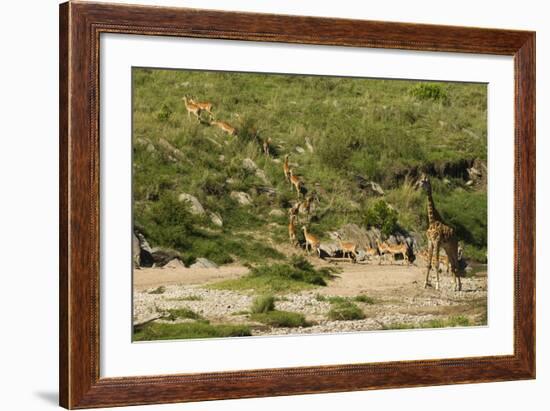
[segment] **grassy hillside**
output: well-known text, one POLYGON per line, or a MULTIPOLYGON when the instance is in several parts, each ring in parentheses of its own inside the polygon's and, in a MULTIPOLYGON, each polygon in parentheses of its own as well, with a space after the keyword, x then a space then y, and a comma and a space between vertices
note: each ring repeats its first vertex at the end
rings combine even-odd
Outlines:
POLYGON ((172 248, 182 253, 187 264, 200 256, 221 263, 236 261, 252 263, 286 258, 273 245, 287 239, 287 216, 269 214, 274 208, 285 212, 295 197, 283 176, 282 157, 291 152, 291 163, 309 191, 317 194, 320 202, 309 229, 323 238, 326 230, 335 230, 347 222, 366 226, 377 223, 382 201, 395 211, 389 231, 400 229, 421 233, 426 227, 425 196, 413 188, 414 177, 420 169, 430 172, 437 207, 447 222, 456 228, 469 256, 484 259, 486 245, 487 211, 486 189, 483 185, 466 185, 465 166, 475 160, 486 165, 487 147, 486 86, 481 84, 437 83, 389 80, 141 69, 133 69, 134 216, 136 226, 153 244, 172 248), (226 121, 238 129, 238 136, 230 137, 208 123, 208 113, 202 113, 202 123, 187 115, 182 99, 183 95, 214 103, 213 111, 217 120, 226 121), (217 213, 223 218, 223 228, 213 224, 207 215, 191 215, 188 204, 177 200, 182 192, 196 197, 208 213, 217 213), (359 181, 379 182, 385 192, 384 197, 375 197, 360 186, 359 181), (229 194, 233 191, 247 192, 253 204, 241 207, 229 194), (245 158, 250 158, 265 175, 267 182, 242 164, 245 158), (261 153, 261 141, 272 138, 270 158, 261 153))

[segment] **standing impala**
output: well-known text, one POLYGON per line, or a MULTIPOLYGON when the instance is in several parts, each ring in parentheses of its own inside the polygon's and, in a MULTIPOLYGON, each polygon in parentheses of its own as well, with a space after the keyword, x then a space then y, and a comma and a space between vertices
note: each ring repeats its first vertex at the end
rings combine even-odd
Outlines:
POLYGON ((186 97, 181 98, 184 102, 188 115, 189 118, 191 113, 192 114, 196 116, 198 122, 199 121, 200 123, 200 114, 202 110, 198 105, 192 102, 192 100, 188 101, 186 97))
POLYGON ((270 156, 270 147, 272 140, 270 137, 263 141, 263 142, 262 146, 264 154, 268 157, 270 156))
POLYGON ((296 189, 296 191, 299 198, 301 194, 302 183, 298 176, 295 176, 292 169, 290 169, 289 173, 290 177, 290 181, 291 185, 296 189))
POLYGON ((290 154, 286 154, 284 158, 283 169, 286 181, 290 181, 290 173, 289 158, 290 154))
POLYGON ((307 231, 307 227, 306 226, 302 226, 302 228, 304 235, 306 243, 305 245, 306 251, 309 255, 311 250, 315 249, 320 257, 321 256, 320 247, 320 242, 318 238, 312 234, 307 231))
POLYGON ((352 260, 351 255, 353 255, 353 261, 355 261, 357 257, 357 245, 353 242, 343 242, 341 237, 340 234, 337 234, 337 239, 338 237, 340 247, 342 251, 343 257, 346 258, 346 254, 347 255, 351 263, 352 260))
POLYGON ((295 225, 296 219, 296 215, 292 214, 290 216, 288 227, 289 238, 292 246, 294 246, 298 244, 296 233, 296 223, 295 225))
POLYGON ((213 105, 212 103, 208 102, 197 102, 194 100, 190 98, 189 100, 190 102, 191 103, 197 106, 202 110, 203 110, 207 112, 211 115, 213 115, 212 111, 213 105))

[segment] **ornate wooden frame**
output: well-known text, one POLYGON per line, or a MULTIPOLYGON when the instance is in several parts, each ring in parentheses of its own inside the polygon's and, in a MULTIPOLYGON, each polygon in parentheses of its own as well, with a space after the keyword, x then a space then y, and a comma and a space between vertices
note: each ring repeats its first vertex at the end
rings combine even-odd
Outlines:
POLYGON ((82 408, 329 392, 526 379, 535 378, 535 32, 304 17, 211 11, 190 9, 69 2, 60 5, 60 405, 69 408, 82 408), (150 377, 100 378, 99 369, 99 109, 98 105, 100 34, 109 32, 149 35, 264 41, 363 47, 513 55, 515 64, 515 249, 514 264, 515 280, 514 355, 502 356, 348 365, 170 375, 150 377))

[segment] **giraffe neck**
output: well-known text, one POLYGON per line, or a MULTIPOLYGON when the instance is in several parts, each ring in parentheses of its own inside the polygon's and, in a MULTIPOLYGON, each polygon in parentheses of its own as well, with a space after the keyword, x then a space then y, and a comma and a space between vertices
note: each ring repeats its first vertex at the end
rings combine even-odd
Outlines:
POLYGON ((428 221, 429 225, 431 225, 436 222, 441 220, 441 218, 437 210, 436 210, 432 194, 431 187, 429 188, 428 195, 427 209, 428 215, 428 221))

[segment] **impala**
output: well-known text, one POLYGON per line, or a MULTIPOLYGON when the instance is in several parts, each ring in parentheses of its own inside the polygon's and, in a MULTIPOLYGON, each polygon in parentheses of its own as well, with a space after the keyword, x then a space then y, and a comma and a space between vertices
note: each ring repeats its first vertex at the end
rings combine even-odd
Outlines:
POLYGON ((339 244, 343 254, 343 257, 346 258, 346 254, 347 255, 351 263, 352 260, 351 255, 353 255, 353 261, 355 261, 357 257, 357 245, 353 242, 343 242, 341 237, 340 234, 336 234, 339 241, 339 244))
POLYGON ((192 114, 196 116, 198 122, 199 121, 200 123, 200 114, 202 110, 198 105, 192 102, 192 100, 188 101, 186 96, 181 99, 185 102, 184 103, 188 114, 188 118, 192 114))
POLYGON ((271 138, 267 138, 269 139, 264 140, 262 145, 264 154, 269 157, 270 155, 270 146, 272 141, 271 138))
POLYGON ((290 181, 290 173, 289 158, 290 154, 286 154, 284 159, 283 168, 284 173, 286 181, 290 181))
POLYGON ((237 129, 232 126, 226 122, 220 121, 212 121, 210 124, 217 127, 228 134, 234 136, 237 134, 237 129))
POLYGON ((211 115, 213 115, 212 111, 213 105, 212 103, 208 102, 197 102, 190 98, 189 100, 191 104, 193 104, 197 106, 202 110, 203 110, 207 112, 211 115))
POLYGON ((392 245, 388 245, 387 247, 387 251, 390 255, 391 254, 394 259, 396 255, 401 254, 403 255, 403 263, 406 261, 409 266, 411 264, 408 253, 409 249, 409 246, 405 243, 402 244, 392 245))
POLYGON ((312 234, 307 231, 307 227, 306 226, 302 226, 302 228, 304 235, 306 243, 305 245, 306 251, 309 255, 311 250, 315 249, 320 257, 321 254, 320 249, 320 242, 318 238, 312 234))
POLYGON ((290 241, 292 246, 294 246, 298 244, 296 233, 296 223, 295 225, 296 219, 296 215, 291 214, 288 226, 288 232, 290 241))
POLYGON ((302 183, 298 176, 295 176, 292 169, 290 169, 289 173, 290 177, 290 181, 291 185, 295 187, 298 197, 302 194, 301 193, 302 183))

